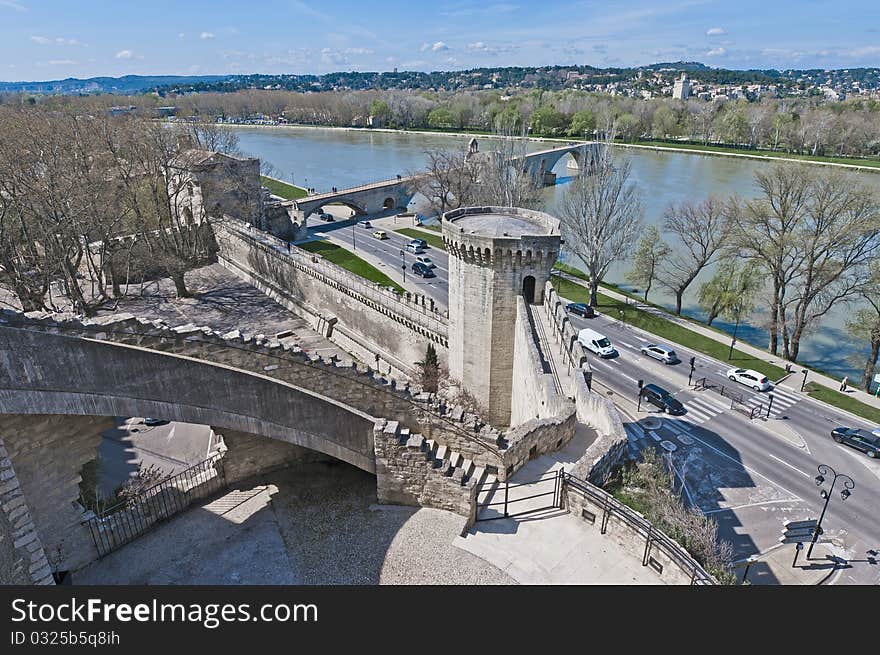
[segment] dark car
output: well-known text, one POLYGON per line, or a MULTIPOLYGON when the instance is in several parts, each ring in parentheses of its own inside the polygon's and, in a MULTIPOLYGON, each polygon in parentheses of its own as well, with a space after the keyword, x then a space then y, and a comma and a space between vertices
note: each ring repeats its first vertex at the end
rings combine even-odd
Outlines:
POLYGON ((595 316, 594 308, 584 303, 569 303, 566 307, 567 311, 573 314, 581 316, 585 318, 591 318, 595 316))
POLYGON ((685 409, 682 403, 673 397, 669 392, 655 384, 647 384, 642 387, 640 394, 644 400, 656 406, 666 413, 673 415, 679 415, 684 413, 685 409))
POLYGON ((832 430, 831 435, 835 442, 845 444, 862 451, 869 457, 874 458, 880 457, 880 436, 862 429, 842 427, 838 427, 832 430))
POLYGON ((432 269, 432 268, 420 262, 415 262, 412 266, 412 272, 424 278, 432 278, 437 276, 432 269))

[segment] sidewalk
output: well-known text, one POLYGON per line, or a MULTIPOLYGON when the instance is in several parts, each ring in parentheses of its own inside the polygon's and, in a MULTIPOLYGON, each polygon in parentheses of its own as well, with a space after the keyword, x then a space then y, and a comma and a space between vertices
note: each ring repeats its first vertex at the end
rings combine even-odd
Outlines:
POLYGON ((740 582, 744 580, 753 585, 815 585, 824 584, 843 563, 834 553, 830 544, 816 543, 811 558, 807 560, 806 555, 809 544, 805 542, 803 550, 798 554, 796 566, 792 566, 796 547, 792 544, 782 544, 772 547, 765 552, 737 564, 734 569, 740 582))
MULTIPOLYGON (((628 302, 638 309, 662 318, 696 333, 726 345, 730 343, 731 336, 717 332, 707 327, 687 319, 659 309, 650 305, 646 305, 607 287, 601 287, 600 292, 605 295, 621 302, 628 302)), ((763 361, 784 368, 789 362, 800 370, 793 370, 793 374, 803 369, 797 364, 786 361, 746 342, 738 340, 736 344, 736 348, 749 355, 763 361)), ((846 396, 870 406, 880 409, 880 399, 854 386, 850 386, 846 396)), ((808 381, 816 383, 837 392, 840 386, 840 381, 813 370, 809 370, 808 381)), ((581 286, 587 287, 583 280, 567 273, 555 269, 554 274, 581 286)), ((834 406, 835 411, 846 411, 834 406)), ((799 385, 794 385, 799 390, 799 385)), ((818 402, 823 402, 814 398, 818 402)))

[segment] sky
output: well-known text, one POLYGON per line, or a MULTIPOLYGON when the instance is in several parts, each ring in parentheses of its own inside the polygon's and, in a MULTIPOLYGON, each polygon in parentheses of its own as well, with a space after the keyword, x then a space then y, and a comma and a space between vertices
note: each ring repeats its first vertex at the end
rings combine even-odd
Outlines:
POLYGON ((681 0, 655 1, 477 0, 262 0, 255 2, 220 0, 0 0, 0 80, 14 81, 121 75, 275 73, 323 73, 335 71, 450 70, 487 66, 533 66, 554 65, 634 66, 666 61, 698 61, 717 68, 847 68, 880 66, 880 0, 681 0))

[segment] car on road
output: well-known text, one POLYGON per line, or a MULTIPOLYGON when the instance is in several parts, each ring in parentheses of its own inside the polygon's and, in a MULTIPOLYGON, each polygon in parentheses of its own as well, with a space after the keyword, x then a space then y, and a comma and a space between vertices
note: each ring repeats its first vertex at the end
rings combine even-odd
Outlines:
POLYGON ((584 348, 603 358, 615 357, 619 354, 607 337, 596 331, 588 328, 584 328, 578 334, 578 340, 584 348))
POLYGON ((649 344, 643 344, 640 349, 642 354, 658 360, 666 364, 672 364, 681 362, 673 348, 660 344, 647 343, 649 344))
POLYGON ((843 427, 836 427, 831 432, 831 436, 835 442, 844 444, 850 446, 863 452, 870 458, 875 458, 880 457, 880 437, 877 429, 872 432, 863 429, 843 427))
POLYGON ((432 269, 432 268, 420 262, 416 262, 412 264, 412 272, 424 278, 432 278, 437 276, 432 269))
POLYGON ((373 226, 372 225, 370 221, 365 221, 360 225, 365 229, 372 229, 373 226))
POLYGON ((378 230, 373 232, 372 236, 377 239, 381 240, 385 240, 389 238, 386 232, 382 230, 378 230))
POLYGON ((411 243, 406 245, 406 250, 412 253, 416 254, 420 254, 424 252, 424 248, 418 244, 411 243))
POLYGON ((145 417, 142 421, 144 425, 149 426, 156 426, 161 425, 167 423, 167 420, 150 417, 145 417))
POLYGON ((742 384, 751 388, 756 391, 766 391, 772 388, 772 385, 767 377, 757 371, 750 369, 732 368, 725 373, 729 380, 742 384))
POLYGON ((649 383, 644 385, 640 391, 641 397, 647 402, 656 406, 666 413, 672 415, 679 415, 685 413, 684 405, 665 389, 653 383, 649 383))
POLYGON ((326 212, 320 212, 319 214, 319 218, 323 221, 327 222, 331 222, 335 220, 333 216, 333 215, 330 214, 326 212))
POLYGON ((566 310, 570 313, 586 318, 591 318, 595 317, 595 311, 591 306, 585 303, 570 303, 566 305, 566 310))
POLYGON ((436 267, 436 266, 428 256, 417 256, 416 259, 417 262, 425 265, 432 269, 436 267))

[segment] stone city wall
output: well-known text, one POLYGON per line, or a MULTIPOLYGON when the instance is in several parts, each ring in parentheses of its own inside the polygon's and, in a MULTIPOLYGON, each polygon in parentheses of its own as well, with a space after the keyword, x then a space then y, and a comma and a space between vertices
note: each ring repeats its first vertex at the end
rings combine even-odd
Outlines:
POLYGON ((4 439, 9 458, 13 464, 41 543, 49 560, 57 570, 73 570, 92 560, 96 554, 88 528, 82 524, 87 511, 79 504, 81 473, 84 463, 95 459, 102 432, 113 427, 112 418, 91 416, 25 415, 0 414, 0 433, 4 439))
POLYGON ((2 433, 0 433, 0 585, 54 585, 52 572, 19 479, 11 462, 2 433))
POLYGON ((416 373, 416 362, 422 360, 428 343, 434 343, 441 361, 445 363, 448 340, 445 316, 431 310, 430 301, 422 296, 400 296, 294 246, 288 252, 286 243, 231 218, 227 217, 214 223, 216 237, 220 251, 218 257, 222 264, 292 311, 311 321, 314 328, 371 366, 377 353, 383 363, 410 376, 416 373))

